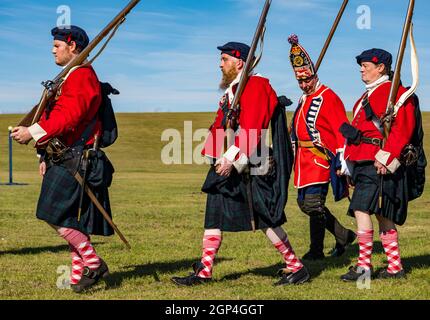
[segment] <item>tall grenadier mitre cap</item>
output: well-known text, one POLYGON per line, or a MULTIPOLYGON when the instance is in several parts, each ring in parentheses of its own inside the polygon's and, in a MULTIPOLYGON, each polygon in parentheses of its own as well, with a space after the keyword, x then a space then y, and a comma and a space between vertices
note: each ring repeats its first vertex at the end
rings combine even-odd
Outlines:
POLYGON ((301 80, 309 78, 315 75, 316 73, 314 65, 310 57, 304 48, 299 44, 299 40, 297 35, 293 34, 288 38, 288 42, 291 44, 290 55, 290 60, 297 80, 301 80))

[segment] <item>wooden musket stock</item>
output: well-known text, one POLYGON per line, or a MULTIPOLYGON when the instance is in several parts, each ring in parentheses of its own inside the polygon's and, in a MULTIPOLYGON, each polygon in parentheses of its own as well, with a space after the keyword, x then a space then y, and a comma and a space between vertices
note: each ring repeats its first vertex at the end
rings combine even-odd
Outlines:
MULTIPOLYGON (((254 57, 257 46, 264 34, 267 15, 271 5, 272 0, 266 0, 254 35, 247 58, 246 62, 244 67, 232 102, 226 118, 226 133, 224 143, 225 151, 234 144, 234 135, 231 129, 235 127, 232 123, 238 119, 231 118, 236 116, 237 112, 236 111, 240 109, 239 102, 242 94, 246 86, 251 72, 256 65, 256 61, 254 57)), ((255 222, 253 214, 252 201, 252 196, 250 192, 248 192, 248 200, 250 211, 250 223, 254 232, 255 232, 255 222)), ((250 187, 248 179, 248 188, 250 187)))
MULTIPOLYGON (((396 102, 397 95, 400 84, 401 72, 401 68, 408 35, 411 27, 411 26, 415 0, 410 0, 406 17, 404 24, 403 29, 401 40, 397 56, 393 79, 392 79, 390 91, 385 114, 382 120, 383 128, 383 138, 382 147, 384 147, 389 134, 391 129, 392 120, 392 116, 394 111, 394 106, 396 102)), ((383 200, 383 189, 384 175, 380 175, 379 201, 378 205, 380 210, 382 210, 383 200)), ((390 69, 385 71, 390 72, 390 69)))

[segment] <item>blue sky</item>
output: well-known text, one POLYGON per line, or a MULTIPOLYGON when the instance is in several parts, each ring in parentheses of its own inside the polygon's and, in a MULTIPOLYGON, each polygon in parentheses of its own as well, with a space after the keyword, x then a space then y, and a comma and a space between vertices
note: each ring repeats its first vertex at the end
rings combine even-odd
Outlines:
MULTIPOLYGON (((230 41, 251 42, 264 0, 143 0, 130 14, 102 55, 94 64, 100 80, 110 82, 121 91, 121 96, 114 97, 115 109, 120 112, 183 112, 216 111, 219 95, 218 84, 220 79, 218 46, 230 41)), ((55 77, 60 70, 54 63, 50 52, 52 41, 50 31, 56 24, 58 17, 57 8, 62 4, 71 8, 71 22, 86 29, 91 39, 127 4, 127 0, 106 1, 60 0, 0 0, 0 113, 25 113, 39 100, 42 89, 40 82, 55 77)), ((322 82, 332 87, 343 100, 347 110, 351 110, 354 103, 364 89, 354 57, 366 48, 379 47, 390 51, 396 57, 408 0, 350 0, 348 6, 319 72, 322 82), (371 29, 359 29, 356 23, 360 16, 357 10, 362 4, 370 7, 371 29)), ((264 54, 257 71, 271 80, 272 85, 279 95, 285 95, 296 101, 301 96, 288 59, 289 45, 286 40, 291 33, 296 33, 315 63, 342 1, 342 0, 274 0, 268 17, 264 54)), ((422 110, 430 110, 430 44, 428 32, 430 25, 428 17, 430 1, 416 0, 414 22, 415 37, 420 61, 420 85, 418 91, 422 110)), ((409 44, 402 70, 403 82, 408 85, 410 81, 409 44)))

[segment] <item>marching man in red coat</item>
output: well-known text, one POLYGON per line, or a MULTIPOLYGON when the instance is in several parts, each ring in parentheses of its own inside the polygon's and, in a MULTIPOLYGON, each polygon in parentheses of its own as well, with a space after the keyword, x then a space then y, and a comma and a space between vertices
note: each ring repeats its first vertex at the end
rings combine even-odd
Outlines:
POLYGON ((226 124, 226 116, 234 96, 250 49, 248 45, 236 42, 230 42, 217 48, 221 51, 221 62, 220 66, 223 76, 220 88, 226 90, 220 102, 216 118, 210 129, 202 154, 210 159, 212 164, 202 190, 207 193, 207 199, 201 260, 193 265, 194 273, 185 277, 173 277, 172 281, 178 285, 191 286, 211 281, 214 261, 222 242, 223 231, 237 232, 257 229, 262 230, 282 256, 287 266, 277 273, 282 277, 275 285, 301 284, 309 280, 310 276, 307 270, 296 256, 285 231, 281 226, 286 220, 284 211, 288 182, 285 171, 284 160, 287 156, 284 145, 288 135, 285 119, 285 111, 279 112, 277 96, 268 79, 257 75, 251 75, 240 98, 240 113, 235 115, 238 121, 237 127, 232 128, 235 132, 234 144, 223 153, 226 124), (283 141, 273 146, 273 156, 276 164, 274 176, 253 160, 263 144, 263 130, 268 128, 270 120, 272 123, 273 141, 283 141), (281 191, 281 195, 274 193, 270 190, 281 191), (251 170, 261 170, 261 175, 251 170))
MULTIPOLYGON (((101 87, 94 69, 90 66, 83 65, 72 70, 64 81, 55 98, 47 107, 42 115, 40 121, 29 127, 15 127, 11 135, 17 142, 25 144, 32 140, 36 141, 36 146, 41 157, 40 166, 40 173, 43 177, 42 188, 37 208, 36 217, 45 221, 58 232, 58 234, 68 242, 72 258, 72 269, 70 283, 72 289, 76 292, 80 292, 94 285, 102 277, 108 275, 108 268, 106 264, 97 254, 91 243, 90 235, 95 234, 107 236, 113 234, 113 230, 104 220, 102 215, 96 210, 88 197, 84 196, 82 200, 82 217, 78 220, 78 214, 81 191, 81 187, 65 164, 69 160, 76 159, 78 164, 74 169, 79 171, 79 160, 83 150, 92 147, 96 135, 101 136, 101 122, 97 114, 102 101, 101 87), (54 149, 54 140, 61 144, 64 154, 57 155, 49 151, 54 149)), ((89 43, 88 36, 84 30, 75 25, 68 28, 54 28, 51 32, 54 39, 52 52, 57 65, 64 67, 76 57, 89 43)), ((109 199, 107 193, 107 187, 93 190, 106 209, 110 213, 109 199)))
POLYGON ((298 204, 303 213, 310 217, 310 250, 304 255, 302 259, 315 260, 324 259, 324 246, 325 228, 334 235, 336 240, 336 245, 331 254, 333 256, 339 256, 343 254, 346 246, 355 241, 355 233, 351 230, 344 228, 325 205, 330 181, 331 180, 336 202, 346 196, 346 186, 339 177, 345 139, 339 131, 341 124, 348 121, 343 103, 337 95, 328 87, 320 83, 312 62, 307 52, 299 43, 297 35, 293 35, 288 38, 291 45, 290 60, 300 87, 303 92, 292 120, 292 141, 295 148, 294 184, 298 191, 298 204))
MULTIPOLYGON (((366 87, 366 91, 354 106, 352 126, 347 124, 342 126, 342 132, 348 141, 345 151, 345 159, 352 164, 352 180, 355 186, 348 212, 349 216, 355 216, 357 223, 357 234, 359 245, 359 254, 358 263, 350 268, 348 272, 340 277, 345 281, 355 281, 365 273, 371 274, 373 270, 371 260, 374 230, 371 215, 375 213, 379 226, 379 235, 388 260, 388 267, 377 275, 381 278, 402 278, 406 276, 401 262, 398 241, 398 235, 395 224, 401 225, 405 222, 407 209, 407 191, 404 185, 404 173, 405 167, 400 161, 402 151, 411 139, 415 126, 415 108, 411 97, 401 106, 392 122, 391 130, 382 148, 383 128, 380 120, 385 114, 391 86, 389 78, 392 61, 391 53, 381 49, 371 49, 363 52, 355 58, 360 66, 361 77, 366 87)), ((397 100, 406 90, 403 86, 399 86, 397 100)))

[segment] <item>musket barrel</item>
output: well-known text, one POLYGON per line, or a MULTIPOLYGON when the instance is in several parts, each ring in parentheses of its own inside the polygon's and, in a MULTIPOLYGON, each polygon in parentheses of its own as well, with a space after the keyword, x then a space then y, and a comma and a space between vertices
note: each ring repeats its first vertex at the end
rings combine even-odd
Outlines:
POLYGON ((317 72, 321 64, 327 50, 331 42, 333 36, 337 28, 343 14, 347 5, 349 0, 344 0, 342 5, 331 29, 321 52, 317 61, 315 65, 315 71, 317 72))
MULTIPOLYGON (((249 75, 251 68, 254 63, 254 56, 259 40, 261 36, 264 31, 266 19, 272 0, 266 0, 264 7, 262 11, 250 48, 245 65, 242 71, 238 86, 235 93, 234 97, 230 106, 230 110, 235 110, 239 103, 242 94, 248 81, 249 75)), ((230 121, 228 120, 226 124, 227 133, 224 142, 225 151, 232 145, 234 140, 234 136, 231 131, 230 121)))
MULTIPOLYGON (((396 60, 396 63, 388 100, 386 110, 388 114, 395 104, 398 91, 400 85, 401 71, 406 44, 410 29, 411 25, 414 8, 415 0, 410 0, 407 13, 404 24, 402 34, 401 40, 396 60)), ((384 122, 384 143, 390 131, 391 127, 391 119, 387 119, 389 120, 384 122)))
POLYGON ((77 57, 69 63, 69 64, 54 80, 54 82, 58 81, 68 73, 74 66, 82 64, 86 60, 90 53, 109 33, 116 25, 122 21, 125 17, 141 0, 132 0, 103 30, 99 33, 77 57))
POLYGON ((260 19, 255 32, 244 68, 242 72, 238 87, 230 107, 232 108, 236 107, 239 102, 242 93, 246 85, 250 70, 253 64, 253 60, 257 45, 264 28, 268 12, 270 8, 272 0, 266 0, 260 19))

